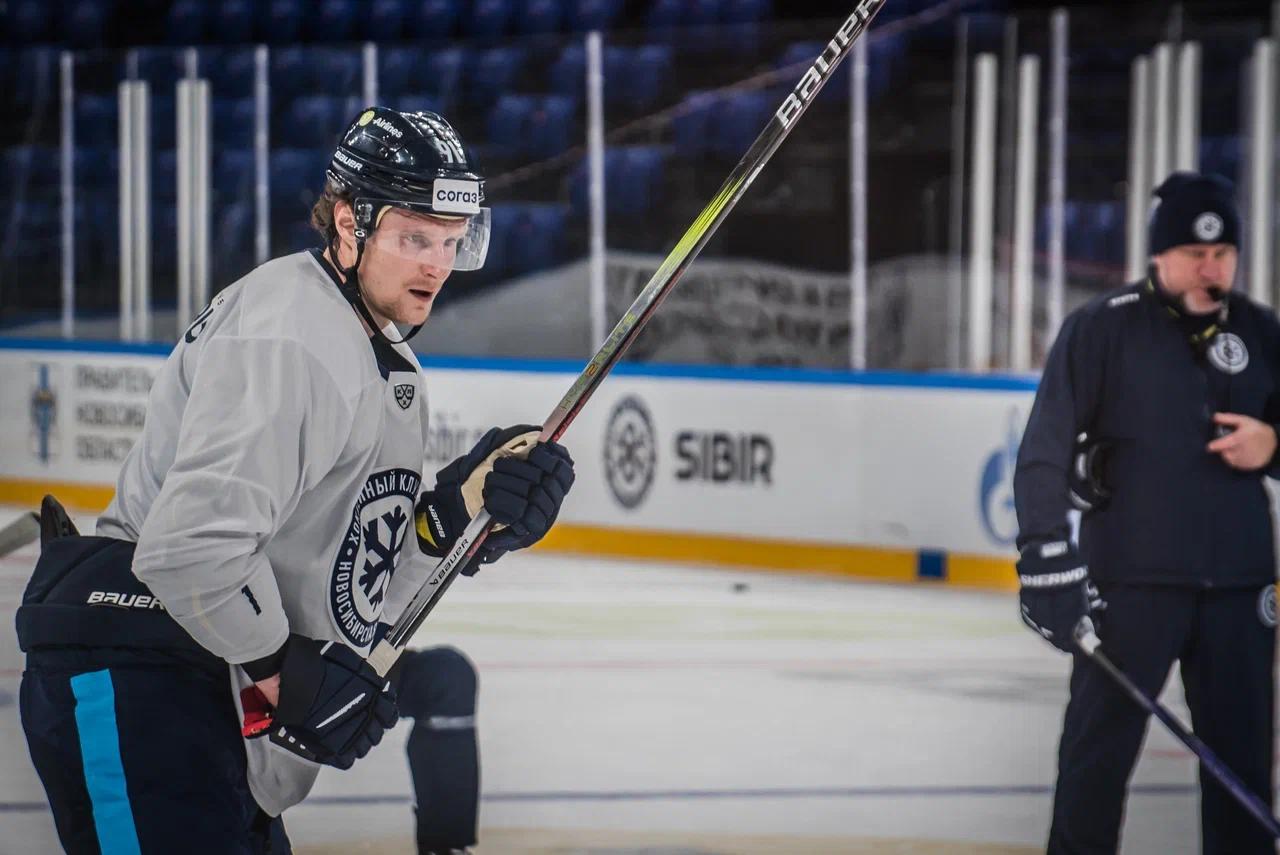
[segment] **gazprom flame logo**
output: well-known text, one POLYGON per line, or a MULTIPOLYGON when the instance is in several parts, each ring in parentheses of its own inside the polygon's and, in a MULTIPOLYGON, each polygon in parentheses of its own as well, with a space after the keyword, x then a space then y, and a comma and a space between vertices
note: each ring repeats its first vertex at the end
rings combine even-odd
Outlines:
POLYGON ((987 457, 982 471, 979 489, 979 511, 984 528, 991 539, 1002 545, 1012 545, 1016 539, 1018 528, 1014 502, 1013 479, 1018 449, 1020 444, 1022 419, 1016 409, 1010 411, 1004 443, 987 457))

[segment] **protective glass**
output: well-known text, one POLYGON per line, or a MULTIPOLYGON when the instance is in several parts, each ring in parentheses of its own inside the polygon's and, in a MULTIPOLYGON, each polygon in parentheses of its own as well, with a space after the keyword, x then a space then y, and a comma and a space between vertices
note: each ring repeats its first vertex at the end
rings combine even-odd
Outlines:
POLYGON ((378 213, 376 223, 367 241, 379 251, 419 264, 460 271, 476 270, 482 267, 487 256, 491 227, 490 208, 484 207, 466 217, 442 218, 426 206, 417 206, 396 200, 360 199, 371 204, 378 213))

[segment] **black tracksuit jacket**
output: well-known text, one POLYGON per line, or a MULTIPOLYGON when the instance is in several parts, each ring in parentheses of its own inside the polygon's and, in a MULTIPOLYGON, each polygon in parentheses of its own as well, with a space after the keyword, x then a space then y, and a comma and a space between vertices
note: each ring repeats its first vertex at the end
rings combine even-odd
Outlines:
POLYGON ((1280 476, 1279 456, 1259 472, 1238 472, 1205 448, 1213 436, 1212 414, 1217 410, 1251 416, 1274 426, 1280 423, 1280 323, 1272 311, 1232 291, 1228 296, 1228 317, 1206 347, 1192 345, 1190 325, 1207 323, 1177 316, 1151 278, 1105 294, 1069 315, 1049 355, 1019 450, 1014 484, 1020 548, 1028 543, 1068 539, 1068 473, 1075 437, 1082 431, 1113 445, 1105 479, 1113 495, 1106 507, 1084 515, 1078 542, 1093 579, 1100 582, 1234 588, 1275 580, 1272 510, 1263 483, 1264 475, 1280 476))

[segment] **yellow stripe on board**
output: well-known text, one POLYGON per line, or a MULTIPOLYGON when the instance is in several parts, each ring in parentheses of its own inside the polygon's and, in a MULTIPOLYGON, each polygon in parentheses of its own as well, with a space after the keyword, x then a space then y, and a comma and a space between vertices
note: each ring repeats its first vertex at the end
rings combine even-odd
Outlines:
POLYGON ((575 554, 598 555, 654 560, 719 564, 760 569, 853 576, 882 581, 911 582, 917 579, 917 563, 915 553, 907 550, 683 533, 664 531, 610 528, 562 523, 556 525, 539 544, 539 548, 575 554))
POLYGON ((46 494, 53 494, 65 507, 87 513, 99 513, 105 509, 115 494, 114 487, 80 483, 14 479, 0 479, 0 504, 16 505, 38 511, 41 501, 46 494))
MULTIPOLYGON (((877 581, 940 583, 963 587, 1008 590, 1016 589, 1016 573, 1012 559, 946 553, 944 580, 918 579, 918 556, 915 550, 784 540, 594 526, 559 523, 536 548, 556 552, 661 561, 685 562, 800 573, 831 574, 877 581)), ((67 507, 83 513, 98 513, 107 508, 115 488, 78 483, 9 479, 0 479, 0 503, 37 510, 44 494, 53 494, 67 507)))

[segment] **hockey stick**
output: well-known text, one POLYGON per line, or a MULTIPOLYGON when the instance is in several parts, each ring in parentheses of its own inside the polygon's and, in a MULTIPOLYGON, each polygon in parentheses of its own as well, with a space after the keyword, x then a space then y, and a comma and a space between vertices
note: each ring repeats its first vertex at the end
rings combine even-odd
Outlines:
MULTIPOLYGON (((544 423, 538 440, 558 440, 641 331, 645 324, 762 170, 886 0, 859 0, 856 7, 780 106, 714 196, 671 251, 544 423)), ((428 578, 384 638, 375 645, 367 660, 380 676, 386 677, 412 636, 477 551, 493 525, 489 514, 482 508, 428 578)), ((273 725, 263 703, 247 714, 242 730, 246 737, 260 735, 273 725)), ((287 744, 292 740, 283 726, 271 733, 271 740, 287 744)))
POLYGON ((35 541, 40 536, 40 518, 35 512, 24 512, 23 514, 0 530, 0 558, 35 541))
MULTIPOLYGON (((627 349, 690 264, 694 260, 767 163, 886 0, 861 0, 746 152, 716 194, 673 248, 543 425, 539 440, 558 440, 627 349)), ((411 637, 480 546, 492 526, 489 514, 481 509, 384 638, 370 654, 369 662, 380 675, 386 675, 411 637)))
POLYGON ((1099 649, 1101 642, 1096 634, 1091 620, 1086 615, 1077 625, 1074 633, 1077 646, 1097 665, 1135 702, 1150 714, 1156 716, 1174 736, 1180 740, 1199 760, 1203 767, 1251 814, 1263 825, 1273 838, 1280 839, 1280 823, 1263 802, 1247 788, 1207 745, 1188 729, 1164 706, 1144 692, 1099 649))

